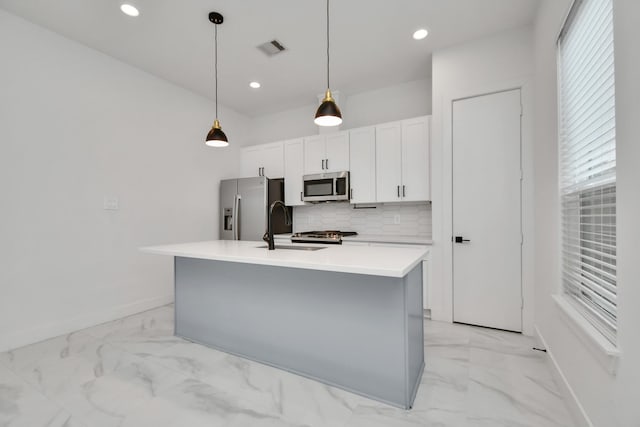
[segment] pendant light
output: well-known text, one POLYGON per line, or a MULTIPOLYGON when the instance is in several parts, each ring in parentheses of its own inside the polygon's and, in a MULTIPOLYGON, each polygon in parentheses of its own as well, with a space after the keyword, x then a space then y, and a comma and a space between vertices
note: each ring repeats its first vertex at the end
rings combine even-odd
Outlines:
POLYGON ((218 118, 218 78, 217 64, 218 60, 217 45, 217 26, 223 23, 223 16, 216 12, 211 12, 209 15, 209 20, 214 24, 215 28, 214 35, 215 33, 215 59, 214 63, 215 73, 215 103, 216 111, 214 123, 206 138, 206 145, 213 147, 225 147, 229 145, 226 135, 222 130, 218 118))
POLYGON ((326 13, 327 15, 327 73, 327 88, 325 96, 317 110, 314 121, 318 126, 336 126, 342 124, 342 116, 340 110, 332 96, 330 88, 329 63, 329 0, 326 1, 327 9, 326 13))

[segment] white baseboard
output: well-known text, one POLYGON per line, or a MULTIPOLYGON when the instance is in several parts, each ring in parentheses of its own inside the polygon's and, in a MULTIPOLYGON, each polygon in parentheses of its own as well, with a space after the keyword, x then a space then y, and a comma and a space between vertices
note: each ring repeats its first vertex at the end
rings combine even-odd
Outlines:
POLYGON ((593 427, 593 425, 566 378, 559 366, 544 338, 536 325, 534 328, 535 329, 536 339, 542 344, 543 348, 547 350, 547 363, 549 366, 556 382, 560 388, 565 401, 568 405, 571 414, 577 426, 593 427))
POLYGON ((6 351, 34 343, 96 325, 141 312, 171 303, 174 299, 173 294, 170 294, 138 301, 131 303, 105 309, 100 311, 88 313, 75 317, 34 327, 29 329, 18 331, 0 338, 0 352, 6 351))

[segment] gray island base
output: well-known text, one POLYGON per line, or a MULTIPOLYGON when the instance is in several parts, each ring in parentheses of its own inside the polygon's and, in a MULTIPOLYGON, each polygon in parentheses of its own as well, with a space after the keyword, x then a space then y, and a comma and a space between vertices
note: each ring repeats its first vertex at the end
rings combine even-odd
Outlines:
POLYGON ((402 277, 394 277, 297 268, 175 256, 175 287, 176 335, 207 346, 282 369, 383 402, 406 409, 411 407, 417 391, 424 366, 422 295, 422 267, 420 262, 402 277))

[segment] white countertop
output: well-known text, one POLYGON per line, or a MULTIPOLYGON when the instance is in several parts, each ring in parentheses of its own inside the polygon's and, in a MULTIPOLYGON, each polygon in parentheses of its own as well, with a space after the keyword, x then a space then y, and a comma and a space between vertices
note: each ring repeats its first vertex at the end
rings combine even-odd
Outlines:
POLYGON ((183 257, 286 267, 349 273, 394 277, 403 277, 417 265, 421 262, 429 248, 419 246, 408 248, 369 246, 322 245, 295 244, 297 246, 320 246, 324 248, 316 251, 277 249, 273 251, 257 247, 266 246, 266 242, 247 241, 217 240, 144 247, 139 250, 147 253, 183 257))

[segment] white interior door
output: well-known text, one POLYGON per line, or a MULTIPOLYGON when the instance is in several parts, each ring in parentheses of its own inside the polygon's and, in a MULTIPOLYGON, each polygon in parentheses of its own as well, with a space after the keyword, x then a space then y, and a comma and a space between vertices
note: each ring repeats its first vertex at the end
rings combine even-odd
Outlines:
POLYGON ((453 237, 453 297, 454 321, 464 323, 520 332, 522 327, 521 247, 522 243, 521 212, 521 90, 517 89, 459 100, 453 102, 453 237), (456 243, 456 236, 469 241, 456 243))

